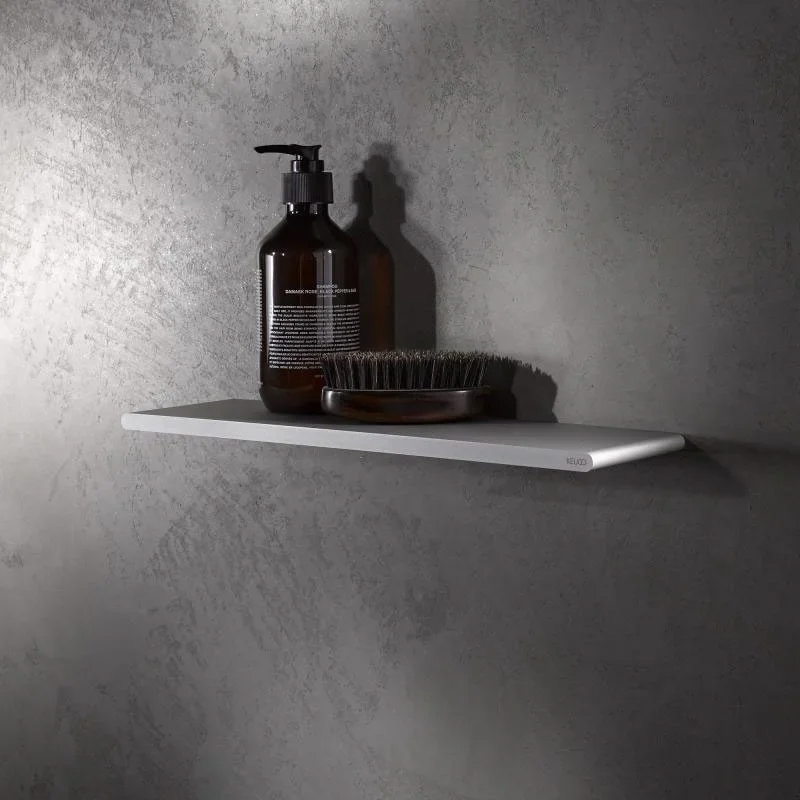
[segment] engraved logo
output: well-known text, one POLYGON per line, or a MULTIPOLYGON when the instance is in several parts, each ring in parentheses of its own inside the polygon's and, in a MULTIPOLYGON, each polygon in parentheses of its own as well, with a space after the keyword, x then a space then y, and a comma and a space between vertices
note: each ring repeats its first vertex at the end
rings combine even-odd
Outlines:
POLYGON ((566 463, 570 465, 577 466, 582 466, 588 464, 588 459, 581 457, 566 457, 566 463))

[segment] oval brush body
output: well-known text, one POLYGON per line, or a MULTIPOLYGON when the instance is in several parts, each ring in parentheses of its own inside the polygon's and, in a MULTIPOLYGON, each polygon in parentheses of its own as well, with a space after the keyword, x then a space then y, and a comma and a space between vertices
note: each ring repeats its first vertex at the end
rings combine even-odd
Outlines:
POLYGON ((325 384, 321 400, 323 410, 329 413, 365 422, 388 423, 414 423, 454 421, 476 416, 484 410, 489 390, 483 383, 489 356, 481 353, 464 353, 452 351, 369 351, 325 354, 321 360, 325 384))

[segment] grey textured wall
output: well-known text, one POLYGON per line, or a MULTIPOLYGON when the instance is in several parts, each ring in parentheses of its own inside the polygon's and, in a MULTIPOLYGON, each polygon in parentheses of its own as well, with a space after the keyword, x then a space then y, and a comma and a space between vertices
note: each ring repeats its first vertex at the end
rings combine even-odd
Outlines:
POLYGON ((3 0, 0 17, 0 797, 45 800, 310 800, 317 797, 445 800, 793 798, 800 792, 796 747, 800 731, 799 455, 800 9, 796 3, 472 0, 450 2, 194 0, 3 0), (351 221, 350 180, 364 165, 375 184, 375 226, 400 256, 400 296, 434 284, 438 344, 487 348, 530 360, 555 380, 558 419, 679 430, 718 442, 709 449, 585 476, 430 461, 123 433, 118 416, 126 410, 256 393, 254 252, 258 238, 278 219, 279 159, 254 156, 252 145, 284 139, 320 141, 336 177, 336 219, 351 221))

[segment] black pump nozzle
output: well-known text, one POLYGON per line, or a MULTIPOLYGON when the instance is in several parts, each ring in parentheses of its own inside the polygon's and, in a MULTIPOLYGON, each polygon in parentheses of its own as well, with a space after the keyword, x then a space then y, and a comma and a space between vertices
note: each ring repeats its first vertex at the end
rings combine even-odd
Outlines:
POLYGON ((311 161, 318 161, 321 145, 306 146, 295 144, 290 144, 286 145, 272 145, 258 146, 254 148, 257 153, 281 153, 295 156, 299 159, 305 159, 311 161))
POLYGON ((321 145, 306 146, 294 144, 258 146, 254 148, 257 153, 281 153, 294 156, 291 166, 291 172, 283 174, 283 203, 288 204, 327 204, 333 202, 332 173, 324 171, 324 162, 318 158, 321 145))

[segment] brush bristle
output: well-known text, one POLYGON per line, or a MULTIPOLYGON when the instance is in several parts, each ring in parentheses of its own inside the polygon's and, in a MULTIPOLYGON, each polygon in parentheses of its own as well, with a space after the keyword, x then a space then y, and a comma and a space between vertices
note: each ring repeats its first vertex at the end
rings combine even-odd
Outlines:
POLYGON ((437 351, 361 351, 357 352, 323 354, 321 363, 326 385, 335 389, 358 390, 405 390, 473 388, 482 386, 487 365, 491 357, 487 354, 475 352, 437 351))

